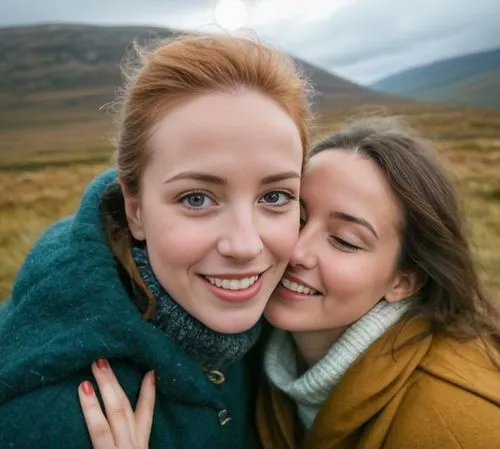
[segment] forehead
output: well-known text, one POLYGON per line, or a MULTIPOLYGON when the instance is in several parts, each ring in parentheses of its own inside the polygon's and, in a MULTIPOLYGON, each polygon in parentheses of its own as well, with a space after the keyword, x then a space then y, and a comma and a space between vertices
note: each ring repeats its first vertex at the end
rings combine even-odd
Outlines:
POLYGON ((399 227, 402 217, 399 204, 387 180, 379 167, 372 161, 355 153, 341 150, 325 150, 311 158, 304 173, 301 194, 303 200, 308 210, 327 215, 332 211, 342 212, 365 218, 379 229, 399 227))
POLYGON ((280 165, 284 170, 289 165, 301 164, 303 155, 300 134, 296 125, 290 116, 272 99, 260 93, 251 91, 241 91, 232 93, 214 93, 198 96, 170 111, 153 128, 149 144, 158 163, 162 161, 169 165, 178 168, 183 165, 210 164, 221 167, 236 162, 240 165, 259 162, 263 164, 280 165))

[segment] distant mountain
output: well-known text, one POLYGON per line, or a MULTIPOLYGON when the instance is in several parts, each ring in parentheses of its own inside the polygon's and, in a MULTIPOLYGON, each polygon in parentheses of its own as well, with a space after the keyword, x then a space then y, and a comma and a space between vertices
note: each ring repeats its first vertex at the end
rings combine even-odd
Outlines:
MULTIPOLYGON (((0 29, 0 109, 11 108, 59 106, 75 107, 100 105, 112 99, 116 88, 121 84, 119 65, 127 48, 133 40, 142 41, 155 38, 170 36, 175 32, 169 29, 139 26, 98 26, 54 24, 50 25, 7 28, 0 29)), ((352 106, 366 104, 385 104, 400 101, 390 95, 378 93, 350 82, 303 61, 299 61, 309 75, 312 83, 319 92, 319 103, 337 106, 352 106)))
POLYGON ((374 83, 370 87, 378 91, 409 98, 475 106, 500 107, 500 49, 476 53, 440 61, 401 72, 374 83))

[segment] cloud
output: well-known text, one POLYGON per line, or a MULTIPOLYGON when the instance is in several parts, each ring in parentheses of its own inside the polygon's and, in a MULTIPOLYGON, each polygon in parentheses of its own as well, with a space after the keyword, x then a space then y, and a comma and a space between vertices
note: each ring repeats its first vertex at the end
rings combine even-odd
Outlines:
MULTIPOLYGON (((463 53, 489 48, 500 47, 500 35, 497 24, 500 13, 500 2, 496 0, 455 0, 451 2, 437 2, 433 0, 414 0, 410 2, 394 0, 245 0, 249 7, 250 26, 270 42, 294 54, 357 82, 368 83, 403 69, 463 53)), ((167 26, 184 29, 209 30, 213 21, 212 12, 218 0, 87 0, 83 3, 75 0, 52 0, 46 3, 35 0, 17 0, 0 3, 0 25, 48 22, 78 22, 107 24, 146 24, 167 26)))
POLYGON ((291 52, 356 81, 367 83, 405 68, 431 62, 435 60, 487 48, 500 47, 500 36, 497 18, 500 14, 500 3, 495 0, 476 0, 472 9, 470 3, 462 0, 453 2, 453 6, 430 0, 421 0, 410 2, 400 2, 389 0, 363 0, 337 11, 307 27, 300 23, 294 26, 276 23, 273 30, 269 29, 264 31, 268 34, 273 33, 275 41, 291 52))

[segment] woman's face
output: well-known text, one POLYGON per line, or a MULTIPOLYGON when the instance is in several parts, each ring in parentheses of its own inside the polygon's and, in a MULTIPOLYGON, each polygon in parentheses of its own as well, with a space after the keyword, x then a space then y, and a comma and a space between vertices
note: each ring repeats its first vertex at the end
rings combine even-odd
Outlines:
POLYGON ((222 333, 237 333, 247 330, 258 321, 269 298, 283 274, 298 236, 300 209, 298 200, 303 153, 300 135, 295 123, 279 105, 265 95, 252 91, 242 91, 237 93, 212 93, 196 97, 171 110, 153 129, 149 143, 152 156, 142 178, 139 199, 126 196, 127 214, 131 231, 135 238, 146 242, 153 270, 161 284, 183 308, 207 326, 222 333))
POLYGON ((301 192, 303 226, 288 269, 282 281, 266 307, 265 314, 271 323, 280 328, 295 332, 308 331, 342 330, 360 318, 384 297, 389 301, 397 301, 408 296, 411 288, 411 278, 397 271, 396 264, 400 248, 400 232, 402 225, 402 216, 400 208, 385 177, 377 165, 367 158, 341 150, 326 150, 312 157, 304 174, 301 192))

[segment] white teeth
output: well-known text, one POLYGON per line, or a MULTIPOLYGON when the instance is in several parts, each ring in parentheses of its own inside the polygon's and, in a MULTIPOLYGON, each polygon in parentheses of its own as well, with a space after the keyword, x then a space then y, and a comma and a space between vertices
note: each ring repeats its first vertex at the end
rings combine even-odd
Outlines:
POLYGON ((314 295, 318 293, 317 291, 304 285, 293 282, 285 278, 281 279, 281 284, 286 288, 292 291, 303 294, 308 295, 314 295))
POLYGON ((231 290, 240 290, 248 288, 252 285, 258 280, 259 276, 254 276, 246 278, 238 279, 225 279, 208 276, 204 276, 210 283, 220 288, 231 290))

